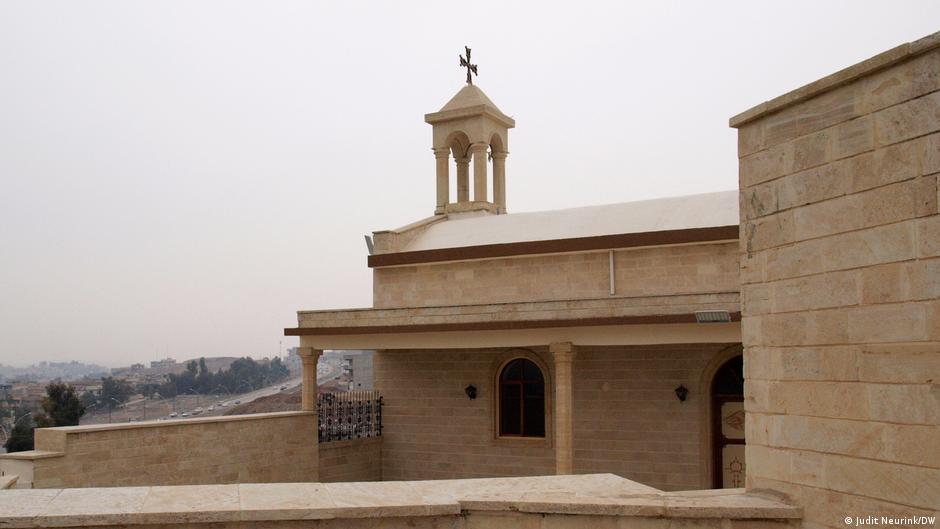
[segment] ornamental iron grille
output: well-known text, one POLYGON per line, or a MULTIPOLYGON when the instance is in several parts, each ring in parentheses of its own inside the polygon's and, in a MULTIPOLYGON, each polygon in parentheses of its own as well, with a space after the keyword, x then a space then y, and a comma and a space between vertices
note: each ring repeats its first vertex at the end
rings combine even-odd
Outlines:
POLYGON ((382 412, 382 398, 377 391, 352 391, 336 393, 323 393, 318 395, 317 407, 318 411, 318 439, 319 443, 365 438, 380 437, 382 432, 381 416, 382 412))

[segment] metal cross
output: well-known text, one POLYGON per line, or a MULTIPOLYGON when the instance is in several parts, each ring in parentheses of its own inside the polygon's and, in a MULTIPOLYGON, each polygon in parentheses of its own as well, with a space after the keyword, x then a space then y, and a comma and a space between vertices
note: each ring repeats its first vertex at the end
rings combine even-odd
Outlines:
POLYGON ((466 59, 461 55, 459 56, 460 60, 460 67, 467 67, 467 76, 466 83, 472 85, 472 80, 471 71, 473 75, 478 75, 477 70, 477 65, 470 63, 471 55, 471 49, 465 46, 466 54, 466 59))

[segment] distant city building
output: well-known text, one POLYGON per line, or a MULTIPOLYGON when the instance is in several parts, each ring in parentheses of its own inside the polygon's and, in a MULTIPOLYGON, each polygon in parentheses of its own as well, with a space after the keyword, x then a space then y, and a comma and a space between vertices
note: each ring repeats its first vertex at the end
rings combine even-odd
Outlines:
POLYGON ((38 407, 45 393, 45 383, 34 381, 27 381, 25 382, 14 382, 11 386, 10 392, 14 406, 25 406, 31 408, 38 407))
POLYGON ((45 381, 59 379, 66 381, 88 377, 101 376, 108 373, 108 368, 95 364, 87 364, 75 361, 67 362, 53 362, 44 361, 25 367, 16 367, 4 365, 0 365, 0 381, 12 382, 18 380, 24 380, 45 381))
POLYGON ((350 391, 357 390, 370 390, 374 389, 373 360, 374 351, 368 350, 351 350, 347 351, 342 351, 342 362, 341 364, 342 374, 349 379, 348 388, 350 391))
POLYGON ((176 360, 168 357, 162 360, 150 361, 150 369, 168 369, 175 368, 178 364, 176 360))
POLYGON ((297 352, 298 351, 298 347, 292 347, 287 349, 287 355, 286 359, 285 364, 288 368, 293 376, 299 375, 302 370, 302 363, 300 358, 297 352))

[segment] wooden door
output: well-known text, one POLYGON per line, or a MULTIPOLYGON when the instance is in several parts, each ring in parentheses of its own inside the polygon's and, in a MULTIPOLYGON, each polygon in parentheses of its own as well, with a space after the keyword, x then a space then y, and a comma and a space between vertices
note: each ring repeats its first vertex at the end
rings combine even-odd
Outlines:
POLYGON ((712 415, 713 419, 712 438, 714 453, 714 487, 719 488, 739 488, 745 486, 746 467, 745 460, 745 419, 743 391, 743 357, 738 356, 728 361, 717 371, 712 384, 712 415))

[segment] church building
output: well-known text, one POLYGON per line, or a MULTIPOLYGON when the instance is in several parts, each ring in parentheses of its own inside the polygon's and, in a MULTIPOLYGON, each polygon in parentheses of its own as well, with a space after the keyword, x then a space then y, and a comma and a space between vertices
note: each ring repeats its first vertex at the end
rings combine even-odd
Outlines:
POLYGON ((436 200, 428 216, 401 228, 374 232, 374 247, 367 263, 373 272, 374 297, 371 309, 299 311, 298 326, 285 331, 299 338, 306 371, 305 410, 315 398, 315 364, 324 349, 374 349, 375 388, 384 398, 381 476, 384 481, 609 472, 664 490, 744 486, 744 422, 739 270, 739 200, 737 190, 654 200, 528 213, 510 213, 506 191, 509 133, 516 123, 470 82, 438 111, 424 116, 431 129, 435 169, 436 200))

